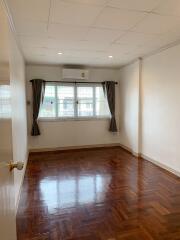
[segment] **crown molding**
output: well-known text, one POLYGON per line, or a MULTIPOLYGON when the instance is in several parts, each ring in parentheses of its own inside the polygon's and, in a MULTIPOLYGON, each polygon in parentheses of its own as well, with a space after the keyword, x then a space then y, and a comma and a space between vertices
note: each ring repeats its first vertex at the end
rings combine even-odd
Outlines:
POLYGON ((155 50, 150 52, 150 53, 144 55, 140 58, 144 59, 157 54, 167 50, 176 46, 180 45, 180 39, 179 39, 175 41, 170 43, 155 50))
POLYGON ((124 67, 132 64, 136 62, 140 59, 141 60, 143 60, 149 57, 156 55, 160 53, 176 46, 180 45, 180 39, 177 40, 166 45, 159 48, 148 53, 138 57, 128 62, 128 63, 121 66, 120 65, 120 69, 124 67))

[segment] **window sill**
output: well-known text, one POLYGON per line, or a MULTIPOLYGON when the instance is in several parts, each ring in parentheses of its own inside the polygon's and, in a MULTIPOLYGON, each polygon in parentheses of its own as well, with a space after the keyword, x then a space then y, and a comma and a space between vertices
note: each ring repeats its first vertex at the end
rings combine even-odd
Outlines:
POLYGON ((38 119, 40 123, 41 122, 59 122, 74 121, 105 121, 110 119, 111 118, 107 116, 105 117, 89 117, 85 118, 87 117, 71 118, 40 118, 38 119))

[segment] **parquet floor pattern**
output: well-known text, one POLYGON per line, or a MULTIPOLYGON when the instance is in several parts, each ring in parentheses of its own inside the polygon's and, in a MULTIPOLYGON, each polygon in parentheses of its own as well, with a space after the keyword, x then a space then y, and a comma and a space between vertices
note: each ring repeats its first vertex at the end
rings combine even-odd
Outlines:
POLYGON ((34 153, 30 155, 23 185, 17 218, 17 226, 18 240, 180 240, 180 179, 174 175, 167 172, 149 162, 142 159, 137 159, 123 149, 118 148, 110 148, 61 152, 34 153))

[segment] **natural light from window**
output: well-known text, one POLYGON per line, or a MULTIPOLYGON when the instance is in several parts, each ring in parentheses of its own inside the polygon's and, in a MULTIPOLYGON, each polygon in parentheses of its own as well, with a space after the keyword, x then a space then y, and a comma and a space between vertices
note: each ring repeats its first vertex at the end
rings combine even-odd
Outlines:
POLYGON ((80 206, 82 205, 96 203, 103 200, 106 194, 106 189, 110 182, 111 178, 110 176, 103 177, 105 176, 98 174, 93 175, 85 176, 74 176, 67 179, 62 176, 54 179, 45 179, 41 181, 40 186, 42 197, 42 199, 48 207, 49 211, 53 211, 53 209, 58 208, 62 209, 65 208, 70 208, 74 207, 78 205, 80 206))
POLYGON ((74 85, 66 84, 68 85, 47 84, 45 90, 45 94, 43 103, 41 107, 39 117, 42 118, 88 118, 109 117, 110 115, 109 109, 106 97, 104 95, 103 89, 101 85, 89 85, 81 84, 74 85))

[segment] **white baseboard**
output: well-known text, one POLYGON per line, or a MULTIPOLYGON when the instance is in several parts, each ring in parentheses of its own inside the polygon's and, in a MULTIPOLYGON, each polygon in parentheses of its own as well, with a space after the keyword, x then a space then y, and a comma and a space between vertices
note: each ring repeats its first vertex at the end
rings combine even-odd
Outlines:
POLYGON ((29 150, 30 154, 32 152, 40 152, 55 151, 73 150, 84 149, 99 148, 108 147, 106 148, 111 147, 120 147, 120 144, 118 143, 113 143, 111 144, 103 144, 87 145, 71 146, 65 147, 45 148, 38 148, 34 149, 34 148, 29 150))
POLYGON ((143 154, 135 152, 130 148, 121 144, 120 145, 121 147, 130 152, 133 156, 138 157, 144 158, 143 159, 148 161, 170 172, 179 177, 180 177, 180 172, 175 170, 176 169, 173 169, 166 165, 161 163, 160 162, 149 157, 143 154))
POLYGON ((148 157, 149 156, 147 156, 143 154, 141 154, 141 157, 146 160, 151 162, 156 165, 174 174, 179 177, 180 177, 180 172, 175 170, 171 168, 165 164, 158 162, 158 161, 148 157))
POLYGON ((57 151, 72 150, 85 149, 98 148, 102 148, 106 147, 104 148, 113 147, 120 147, 131 153, 132 155, 136 157, 140 157, 142 155, 138 153, 131 150, 132 149, 124 145, 117 143, 113 143, 111 144, 100 144, 86 145, 72 146, 64 147, 60 147, 44 148, 30 148, 29 152, 31 153, 35 152, 39 153, 37 152, 42 152, 57 151))
POLYGON ((154 164, 174 174, 179 177, 180 177, 180 172, 175 170, 164 164, 163 164, 156 160, 152 159, 149 157, 143 154, 135 152, 130 148, 122 144, 117 143, 113 143, 111 144, 99 144, 93 145, 75 146, 62 147, 52 148, 48 148, 30 149, 29 153, 30 152, 39 152, 56 151, 67 150, 84 149, 96 148, 109 147, 120 147, 131 153, 133 156, 137 157, 141 157, 146 160, 149 161, 154 164))
POLYGON ((141 155, 141 154, 134 151, 129 147, 126 146, 122 144, 120 144, 118 145, 132 154, 132 155, 136 157, 140 157, 141 155))

